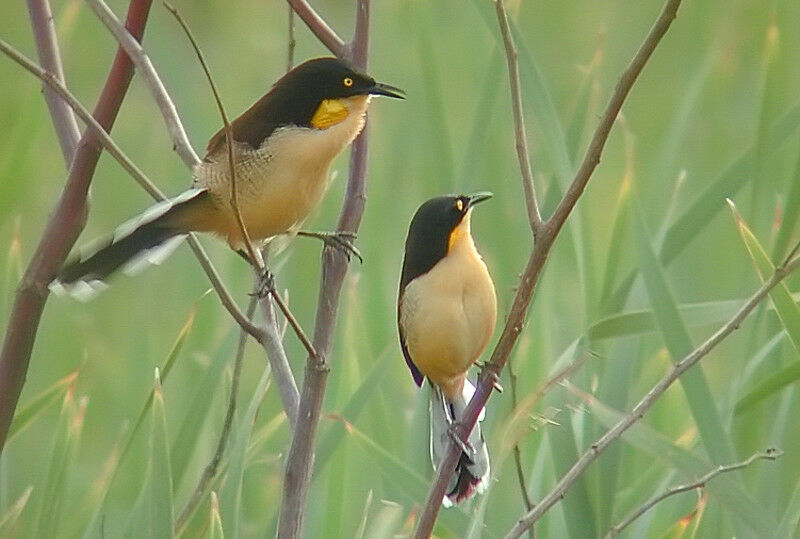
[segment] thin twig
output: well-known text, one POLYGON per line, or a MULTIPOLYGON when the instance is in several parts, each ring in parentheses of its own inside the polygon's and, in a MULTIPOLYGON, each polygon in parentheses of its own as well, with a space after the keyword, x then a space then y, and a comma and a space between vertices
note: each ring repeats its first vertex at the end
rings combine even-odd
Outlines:
MULTIPOLYGON (((166 200, 165 196, 124 153, 103 128, 69 91, 49 73, 45 71, 0 38, 0 50, 24 68, 36 76, 55 91, 87 125, 98 138, 100 143, 151 197, 158 201, 166 200)), ((194 235, 190 234, 188 238, 188 242, 209 278, 222 303, 241 327, 260 342, 264 337, 263 331, 251 323, 238 307, 213 266, 204 250, 194 235)))
POLYGON ((704 357, 717 345, 740 326, 750 313, 767 295, 781 281, 800 266, 800 256, 785 265, 778 266, 773 274, 747 301, 732 318, 705 341, 673 366, 648 392, 633 408, 585 451, 572 467, 534 509, 526 513, 508 533, 507 538, 519 537, 526 529, 532 525, 548 510, 563 497, 570 487, 602 452, 622 435, 625 431, 642 418, 658 399, 680 376, 704 357))
MULTIPOLYGON (((526 510, 530 510, 533 506, 527 490, 523 468, 520 446, 519 442, 515 442, 513 448, 514 458, 518 481, 520 488, 521 494, 526 510)), ((512 404, 512 409, 516 410, 518 405, 517 394, 517 384, 518 378, 513 367, 513 361, 510 359, 508 363, 509 376, 510 380, 512 404)), ((535 535, 533 527, 530 528, 529 533, 530 539, 534 539, 535 535)))
MULTIPOLYGON (((252 242, 243 219, 238 202, 236 170, 234 162, 233 137, 231 126, 225 111, 217 88, 203 54, 191 31, 177 10, 170 3, 164 2, 165 8, 173 14, 185 32, 196 53, 211 87, 217 106, 224 124, 224 130, 226 139, 229 170, 231 182, 231 195, 230 204, 238 225, 249 258, 259 275, 265 276, 267 269, 260 252, 256 250, 252 242)), ((288 321, 309 355, 316 357, 317 354, 311 342, 293 314, 280 296, 272 282, 267 283, 269 293, 275 301, 288 321)))
POLYGON ((287 0, 288 3, 322 44, 326 46, 333 54, 339 57, 344 57, 346 46, 345 42, 341 39, 322 17, 319 16, 306 0, 287 0))
MULTIPOLYGON (((251 262, 259 279, 263 277, 266 271, 266 265, 260 252, 253 245, 248 233, 239 208, 236 189, 237 183, 233 152, 233 138, 231 126, 209 67, 201 50, 189 27, 176 8, 165 1, 164 6, 176 19, 186 34, 200 62, 210 86, 221 117, 223 121, 226 138, 228 163, 231 180, 231 197, 230 202, 251 262)), ((293 429, 296 420, 299 395, 294 377, 277 331, 269 325, 274 323, 274 314, 271 321, 267 315, 266 327, 260 330, 259 342, 264 348, 273 373, 273 378, 278 386, 285 412, 293 429)), ((315 352, 304 332, 273 286, 270 286, 270 292, 309 353, 315 352)), ((271 300, 262 297, 262 303, 267 303, 271 300)), ((269 309, 264 308, 266 316, 269 309)))
MULTIPOLYGON (((61 82, 65 84, 65 77, 61 60, 52 12, 48 0, 27 0, 28 8, 41 66, 61 82)), ((50 112, 51 117, 67 168, 71 164, 81 136, 75 116, 71 109, 48 86, 44 85, 44 93, 50 112)))
POLYGON ((709 481, 718 475, 746 468, 758 460, 768 460, 773 461, 784 454, 782 450, 773 448, 769 448, 763 452, 760 451, 755 453, 748 458, 738 463, 727 465, 720 465, 715 468, 691 483, 671 487, 661 494, 654 497, 640 507, 625 519, 621 522, 611 528, 605 536, 606 539, 616 536, 625 528, 647 511, 665 499, 673 495, 705 487, 709 481))
MULTIPOLYGON (((459 422, 461 439, 466 440, 477 420, 479 413, 485 406, 497 380, 523 328, 525 318, 543 267, 556 238, 582 193, 600 159, 602 151, 619 110, 642 69, 674 19, 681 0, 667 0, 656 22, 619 80, 604 114, 595 131, 581 166, 571 184, 551 218, 542 225, 518 287, 504 329, 488 363, 483 370, 476 391, 459 422)), ((461 451, 455 442, 451 440, 444 458, 440 463, 413 536, 420 539, 430 536, 448 484, 455 468, 461 451)))
MULTIPOLYGON (((317 307, 313 345, 319 356, 307 358, 299 408, 297 425, 287 459, 277 536, 282 538, 301 537, 314 461, 314 442, 319 423, 329 369, 327 358, 331 352, 341 289, 348 265, 347 257, 336 249, 324 248, 321 285, 317 307)), ((345 46, 335 33, 313 12, 306 2, 299 0, 288 0, 318 38, 338 56, 344 56, 362 69, 367 67, 369 32, 369 0, 357 0, 354 39, 345 46)), ((352 145, 350 171, 344 203, 340 214, 337 230, 356 233, 363 215, 366 197, 367 125, 352 145)))
POLYGON ((288 20, 287 58, 287 72, 293 68, 294 62, 294 57, 296 45, 295 30, 295 22, 294 18, 295 12, 292 6, 287 4, 288 20))
MULTIPOLYGON (((88 191, 100 154, 100 148, 95 130, 86 130, 79 143, 66 182, 15 295, 0 356, 0 452, 3 447, 25 379, 39 323, 49 291, 47 285, 63 262, 85 223, 88 191)), ((118 50, 93 115, 103 127, 110 129, 125 96, 133 73, 132 65, 125 55, 118 50)), ((136 39, 141 39, 150 9, 150 0, 131 0, 125 24, 136 39)))
POLYGON ((518 55, 509 24, 506 11, 503 4, 503 0, 495 0, 496 11, 505 47, 511 92, 512 108, 515 127, 516 152, 518 157, 530 227, 535 239, 543 223, 538 205, 529 154, 527 138, 522 107, 522 93, 519 74, 518 55))
MULTIPOLYGON (((223 455, 230 432, 236 407, 239 384, 245 346, 247 339, 247 333, 242 331, 240 337, 235 358, 227 411, 215 452, 212 458, 205 468, 197 485, 185 507, 176 520, 174 526, 174 532, 176 536, 180 535, 182 529, 202 499, 210 483, 215 476, 223 455)), ((248 305, 247 314, 248 320, 252 320, 256 306, 256 298, 252 297, 248 305)))
POLYGON ((85 0, 98 17, 114 36, 119 44, 124 48, 139 73, 144 79, 164 119, 173 142, 173 147, 187 166, 192 169, 201 161, 193 149, 189 141, 174 105, 143 47, 137 42, 121 24, 109 7, 101 0, 85 0))

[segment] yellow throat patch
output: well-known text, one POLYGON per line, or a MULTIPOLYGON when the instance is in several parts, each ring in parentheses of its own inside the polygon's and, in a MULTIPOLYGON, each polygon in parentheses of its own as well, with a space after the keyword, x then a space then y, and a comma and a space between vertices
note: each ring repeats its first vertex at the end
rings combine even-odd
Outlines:
POLYGON ((458 244, 463 241, 469 240, 471 236, 469 215, 465 215, 457 226, 452 230, 448 239, 448 253, 458 244))
POLYGON ((348 117, 349 111, 347 107, 338 99, 327 99, 322 101, 320 105, 312 117, 311 122, 312 127, 319 129, 326 129, 343 121, 348 117))

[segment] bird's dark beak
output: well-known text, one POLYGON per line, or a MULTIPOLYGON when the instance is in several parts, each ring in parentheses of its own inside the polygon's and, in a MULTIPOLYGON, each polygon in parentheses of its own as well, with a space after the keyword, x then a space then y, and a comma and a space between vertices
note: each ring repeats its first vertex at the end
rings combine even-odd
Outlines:
POLYGON ((376 82, 372 87, 367 90, 370 95, 381 95, 401 99, 405 99, 405 92, 401 89, 387 84, 381 83, 376 82))
POLYGON ((468 196, 468 207, 471 207, 479 203, 488 200, 494 195, 490 192, 479 192, 468 196))

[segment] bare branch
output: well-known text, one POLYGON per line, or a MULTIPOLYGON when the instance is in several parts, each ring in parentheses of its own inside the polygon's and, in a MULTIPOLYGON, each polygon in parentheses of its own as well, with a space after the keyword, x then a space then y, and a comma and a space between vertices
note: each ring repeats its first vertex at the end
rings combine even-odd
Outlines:
MULTIPOLYGON (((174 7, 164 1, 165 7, 172 13, 188 37, 204 71, 213 93, 216 103, 224 124, 226 139, 229 170, 231 179, 231 204, 251 262, 256 272, 257 279, 263 279, 267 268, 260 251, 256 250, 252 243, 238 205, 236 184, 236 169, 234 165, 232 130, 218 91, 205 58, 189 27, 174 7)), ((273 370, 273 374, 280 388, 286 412, 292 426, 296 417, 299 394, 281 342, 277 337, 277 332, 264 331, 261 341, 267 349, 267 356, 273 370)), ((316 351, 300 325, 274 287, 270 284, 269 293, 277 304, 300 340, 310 355, 316 356, 316 351)), ((267 306, 261 306, 267 316, 271 309, 267 306)), ((261 302, 266 303, 270 301, 270 297, 264 297, 261 302)), ((255 288, 257 294, 261 292, 258 283, 255 288)))
MULTIPOLYGON (((16 293, 0 355, 0 452, 2 450, 26 375, 39 322, 48 294, 48 284, 65 259, 85 223, 88 190, 100 153, 95 130, 87 130, 81 138, 64 187, 16 293)), ((133 73, 132 65, 124 54, 118 51, 93 115, 104 129, 110 130, 125 95, 133 73)), ((126 25, 135 39, 141 39, 150 7, 150 0, 131 0, 126 25)))
POLYGON ((306 0, 286 0, 292 8, 301 18, 316 37, 335 55, 339 57, 344 57, 346 44, 327 23, 323 18, 319 16, 306 0))
POLYGON ((293 68, 294 62, 294 55, 296 46, 295 29, 295 12, 292 6, 288 4, 288 29, 287 52, 287 72, 293 68))
MULTIPOLYGON (((28 9, 36 42, 38 55, 41 66, 61 82, 66 82, 58 46, 52 12, 48 0, 28 0, 28 9)), ((44 94, 67 167, 71 165, 81 134, 75 117, 72 111, 55 93, 52 89, 44 84, 44 94)))
POLYGON ((705 487, 709 481, 718 475, 746 468, 758 460, 768 460, 773 461, 783 455, 783 451, 773 448, 769 448, 763 452, 756 452, 748 458, 738 463, 727 465, 720 465, 693 482, 672 487, 661 494, 654 497, 636 510, 624 520, 611 528, 605 536, 606 539, 616 536, 625 528, 647 511, 665 499, 673 495, 705 487))
POLYGON ((200 161, 189 141, 174 105, 149 58, 142 47, 120 23, 108 6, 101 0, 85 0, 88 4, 125 50, 139 73, 145 81, 165 121, 168 131, 172 138, 174 148, 189 169, 193 169, 200 161))
MULTIPOLYGON (((513 449, 515 465, 523 502, 527 510, 530 510, 533 506, 527 490, 521 457, 519 442, 513 444, 513 449)), ((509 360, 508 367, 510 380, 512 404, 512 409, 516 410, 518 405, 517 392, 517 382, 518 378, 513 367, 513 361, 509 360)), ((531 535, 533 533, 531 529, 531 535)))
MULTIPOLYGON (((341 290, 348 263, 347 257, 337 249, 327 247, 323 249, 322 281, 317 309, 313 345, 319 357, 308 356, 298 413, 298 421, 287 460, 282 501, 278 525, 277 536, 283 538, 301 537, 314 458, 314 444, 327 382, 329 367, 327 360, 331 350, 341 290)), ((355 141, 351 152, 350 171, 344 203, 339 218, 337 230, 356 233, 362 218, 366 199, 367 135, 367 124, 355 141)), ((347 58, 365 70, 367 66, 369 35, 369 0, 357 0, 355 33, 352 41, 346 47, 338 46, 338 54, 346 50, 347 58)), ((306 2, 288 0, 295 9, 306 2)), ((298 10, 299 15, 309 24, 308 19, 298 10)), ((318 37, 330 48, 315 30, 318 37)))
POLYGON ((600 454, 634 424, 642 418, 658 399, 680 376, 704 357, 717 345, 740 326, 753 309, 766 297, 768 293, 788 275, 800 266, 800 256, 785 265, 778 266, 772 276, 748 300, 732 318, 703 343, 678 362, 674 364, 668 373, 664 375, 632 409, 594 443, 581 456, 572 467, 534 509, 526 513, 508 533, 507 538, 518 537, 564 496, 566 492, 600 454))
POLYGON ((547 227, 553 229, 551 233, 557 233, 574 207, 585 188, 595 168, 599 164, 602 152, 616 118, 630 90, 658 44, 666 33, 676 16, 681 0, 668 0, 663 7, 659 16, 642 44, 621 76, 591 140, 581 165, 573 181, 552 216, 547 223, 547 227))
MULTIPOLYGON (((197 485, 185 507, 176 520, 174 526, 174 535, 180 535, 182 529, 202 499, 205 492, 215 475, 224 452, 230 432, 236 407, 239 384, 245 346, 247 339, 247 333, 242 330, 240 337, 234 362, 234 366, 226 415, 214 455, 205 468, 197 485)), ((251 321, 255 311, 257 298, 253 295, 247 309, 247 319, 251 321)))
POLYGON ((273 378, 278 388, 282 403, 288 419, 293 434, 296 429, 300 396, 294 375, 291 370, 286 352, 282 344, 282 333, 279 329, 276 314, 272 302, 267 299, 259 302, 264 318, 264 326, 265 338, 260 342, 267 354, 270 364, 273 378))
MULTIPOLYGON (((618 83, 599 125, 596 129, 582 165, 551 218, 542 225, 518 287, 504 329, 488 363, 482 371, 476 391, 458 424, 462 440, 466 440, 489 396, 523 328, 525 317, 544 264, 563 225, 580 197, 596 166, 616 117, 635 80, 674 19, 681 0, 667 0, 660 15, 618 83)), ((446 488, 455 468, 461 451, 455 441, 450 441, 446 455, 439 466, 418 522, 414 537, 420 538, 427 537, 431 534, 446 488)))
MULTIPOLYGON (((97 137, 100 143, 121 165, 137 182, 141 186, 157 201, 167 200, 165 196, 124 153, 96 120, 92 116, 62 84, 25 57, 0 38, 0 50, 26 69, 38 77, 56 92, 87 125, 97 137)), ((188 238, 188 242, 209 278, 222 303, 242 328, 260 342, 264 339, 264 332, 252 324, 239 309, 204 250, 194 235, 190 234, 188 238)))
POLYGON ((534 238, 543 224, 536 196, 531 163, 530 162, 527 138, 522 108, 521 87, 519 74, 518 55, 502 0, 495 0, 496 11, 505 47, 508 67, 512 106, 515 128, 516 151, 518 157, 529 222, 534 238))

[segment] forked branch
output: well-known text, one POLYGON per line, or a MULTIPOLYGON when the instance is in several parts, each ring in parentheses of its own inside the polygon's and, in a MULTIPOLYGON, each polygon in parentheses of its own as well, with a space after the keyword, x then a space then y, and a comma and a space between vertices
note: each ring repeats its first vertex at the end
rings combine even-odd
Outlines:
MULTIPOLYGON (((462 440, 466 440, 489 396, 522 330, 527 312, 542 270, 551 249, 560 231, 585 188, 600 159, 603 148, 620 109, 642 69, 674 19, 681 0, 667 0, 659 16, 641 46, 620 78, 598 126, 595 131, 580 168, 553 215, 541 226, 515 295, 504 329, 488 363, 482 371, 477 389, 460 421, 462 440)), ((451 441, 446 454, 439 466, 414 534, 415 538, 425 538, 431 535, 446 488, 456 466, 460 453, 458 445, 451 441)), ((501 28, 505 28, 502 5, 497 9, 501 28)), ((509 60, 513 62, 513 55, 508 55, 509 60)))

